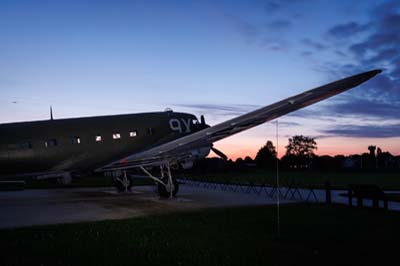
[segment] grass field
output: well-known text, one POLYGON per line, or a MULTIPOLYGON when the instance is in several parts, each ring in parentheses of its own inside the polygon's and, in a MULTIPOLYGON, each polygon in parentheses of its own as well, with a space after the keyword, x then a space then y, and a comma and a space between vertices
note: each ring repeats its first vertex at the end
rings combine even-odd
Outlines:
MULTIPOLYGON (((284 186, 293 185, 301 187, 308 187, 312 186, 317 188, 321 188, 325 186, 324 184, 328 179, 334 189, 346 189, 349 184, 372 184, 377 185, 385 189, 400 190, 400 173, 392 172, 332 172, 310 171, 282 171, 280 174, 280 184, 284 186)), ((219 173, 212 174, 190 175, 187 176, 188 178, 203 181, 222 183, 258 184, 276 184, 276 172, 260 169, 249 169, 246 171, 242 171, 219 173)))
POLYGON ((281 207, 281 235, 278 239, 276 228, 276 210, 274 206, 207 210, 131 219, 77 224, 45 226, 8 230, 0 230, 0 265, 317 265, 382 265, 389 264, 389 259, 396 258, 398 250, 398 242, 400 235, 400 213, 369 209, 359 209, 342 206, 310 205, 287 205, 281 207))

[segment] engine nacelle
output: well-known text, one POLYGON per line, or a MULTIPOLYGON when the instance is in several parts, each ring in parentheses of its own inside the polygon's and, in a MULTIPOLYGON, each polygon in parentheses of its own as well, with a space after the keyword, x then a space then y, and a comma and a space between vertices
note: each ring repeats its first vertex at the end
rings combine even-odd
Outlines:
POLYGON ((193 167, 195 159, 196 160, 198 160, 206 157, 210 152, 211 147, 202 147, 200 148, 191 150, 190 153, 190 158, 180 161, 180 163, 183 169, 189 169, 193 167))
POLYGON ((194 163, 194 161, 192 160, 184 160, 186 161, 181 161, 180 164, 183 169, 191 169, 193 167, 194 163))

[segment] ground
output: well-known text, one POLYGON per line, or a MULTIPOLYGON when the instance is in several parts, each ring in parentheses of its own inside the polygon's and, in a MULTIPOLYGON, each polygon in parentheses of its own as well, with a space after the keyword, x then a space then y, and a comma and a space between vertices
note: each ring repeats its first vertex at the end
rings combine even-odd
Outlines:
MULTIPOLYGON (((88 221, 99 221, 109 219, 117 219, 166 213, 205 208, 275 204, 275 199, 255 194, 240 193, 231 191, 223 191, 199 188, 181 184, 178 198, 168 199, 160 199, 154 191, 155 186, 142 186, 134 187, 131 192, 117 193, 113 187, 95 188, 38 189, 0 192, 0 228, 5 228, 62 223, 72 223, 88 221)), ((290 200, 282 200, 282 203, 294 202, 290 200)))
MULTIPOLYGON (((178 198, 171 200, 161 200, 153 193, 153 187, 140 186, 131 193, 120 195, 115 193, 112 188, 73 188, 0 192, 0 239, 0 265, 227 265, 373 265, 388 264, 391 259, 397 259, 397 245, 400 234, 400 212, 377 210, 370 208, 352 208, 342 205, 331 205, 296 203, 292 201, 283 201, 280 210, 280 234, 277 225, 277 210, 274 198, 244 192, 210 188, 183 186, 178 198)), ((386 175, 380 181, 393 186, 398 182, 395 175, 386 175)), ((235 182, 244 173, 239 173, 230 181, 235 182)), ((205 179, 220 180, 221 176, 216 175, 205 179)), ((377 176, 370 175, 366 180, 376 180, 377 176)), ((346 180, 340 174, 335 180, 346 180)), ((358 175, 351 180, 362 180, 358 175)))

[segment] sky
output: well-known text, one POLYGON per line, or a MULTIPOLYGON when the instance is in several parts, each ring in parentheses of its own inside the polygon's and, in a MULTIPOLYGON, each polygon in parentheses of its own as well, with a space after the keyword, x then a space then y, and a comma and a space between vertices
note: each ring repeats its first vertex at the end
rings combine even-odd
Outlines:
POLYGON ((383 73, 359 87, 335 97, 285 116, 273 121, 215 143, 216 147, 233 159, 249 155, 253 158, 260 147, 270 140, 277 144, 279 155, 283 155, 290 136, 303 134, 315 138, 318 145, 317 154, 349 154, 367 152, 368 145, 375 145, 398 156, 400 151, 400 1, 318 1, 314 0, 212 1, 89 1, 1 0, 0 5, 0 123, 48 119, 50 104, 56 118, 162 111, 166 108, 205 116, 207 123, 212 125, 301 92, 350 75, 377 68, 385 69, 383 73))

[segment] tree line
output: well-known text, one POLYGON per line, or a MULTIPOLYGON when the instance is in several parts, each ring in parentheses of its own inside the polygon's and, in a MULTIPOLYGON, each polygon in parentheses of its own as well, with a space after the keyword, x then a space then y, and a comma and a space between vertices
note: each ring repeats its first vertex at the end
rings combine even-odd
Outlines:
POLYGON ((239 158, 234 161, 230 160, 225 160, 218 158, 209 158, 199 161, 196 168, 205 168, 210 170, 223 171, 227 169, 257 168, 274 170, 278 167, 285 170, 327 170, 332 171, 355 170, 361 171, 365 170, 372 171, 396 171, 400 170, 400 156, 393 156, 390 152, 384 151, 380 148, 372 145, 368 146, 368 152, 346 156, 342 155, 328 156, 330 155, 318 155, 314 153, 317 149, 317 144, 314 138, 301 135, 295 135, 288 139, 288 143, 285 147, 286 151, 284 156, 278 159, 276 148, 272 141, 268 140, 265 145, 260 148, 254 159, 249 156, 243 158, 239 158))

